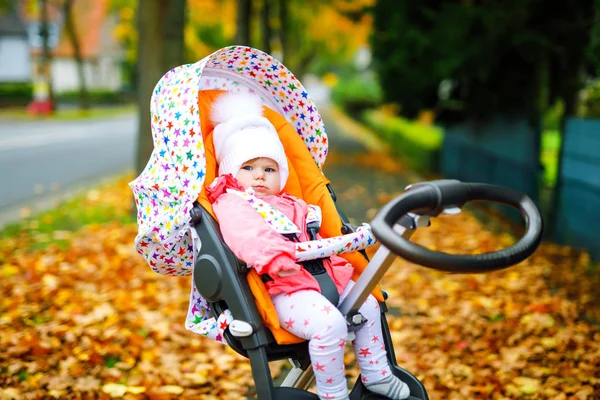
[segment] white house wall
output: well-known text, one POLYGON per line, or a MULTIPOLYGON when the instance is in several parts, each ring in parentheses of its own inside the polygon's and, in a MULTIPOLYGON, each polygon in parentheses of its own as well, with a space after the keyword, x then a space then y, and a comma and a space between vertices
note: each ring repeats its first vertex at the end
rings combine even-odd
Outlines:
MULTIPOLYGON (((121 85, 121 74, 118 63, 108 57, 102 57, 94 61, 84 60, 84 72, 88 90, 103 90, 116 91, 120 89, 121 85)), ((52 65, 52 70, 53 88, 55 93, 74 91, 79 90, 79 81, 76 60, 68 59, 54 59, 52 65)))
POLYGON ((0 82, 29 82, 31 79, 31 73, 32 69, 28 42, 26 37, 5 37, 0 38, 0 82))

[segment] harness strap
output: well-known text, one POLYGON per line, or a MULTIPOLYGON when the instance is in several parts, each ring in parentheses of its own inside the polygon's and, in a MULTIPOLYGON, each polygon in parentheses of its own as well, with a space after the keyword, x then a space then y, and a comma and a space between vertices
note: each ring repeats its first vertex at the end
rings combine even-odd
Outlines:
POLYGON ((311 274, 318 284, 322 295, 330 301, 333 305, 337 307, 339 300, 339 294, 336 286, 331 276, 327 272, 323 265, 323 259, 313 260, 302 262, 302 264, 307 271, 311 274), (306 264, 317 264, 320 268, 320 272, 312 272, 310 268, 308 268, 306 264))
MULTIPOLYGON (((244 198, 273 229, 287 239, 297 243, 300 242, 299 237, 300 229, 282 213, 274 207, 267 203, 258 199, 253 194, 232 189, 227 189, 227 193, 232 193, 244 198)), ((339 294, 334 282, 327 272, 323 264, 323 258, 318 258, 297 262, 301 265, 314 277, 318 284, 322 295, 326 297, 329 301, 337 307, 339 300, 339 294)), ((319 208, 315 206, 309 206, 308 213, 306 221, 307 225, 307 231, 311 241, 317 240, 317 234, 320 228, 321 218, 321 213, 319 208)), ((264 283, 274 280, 267 274, 262 274, 261 279, 264 283)))
MULTIPOLYGON (((323 264, 323 260, 328 258, 323 258, 319 259, 309 260, 298 262, 305 270, 311 274, 318 284, 321 294, 330 301, 333 305, 337 307, 339 300, 339 294, 336 286, 331 276, 327 272, 323 264)), ((283 236, 287 239, 295 242, 299 241, 298 236, 294 234, 284 234, 283 236)), ((319 230, 307 229, 312 241, 316 239, 316 234, 319 230)), ((260 277, 263 282, 266 283, 273 280, 268 274, 262 274, 260 277)))

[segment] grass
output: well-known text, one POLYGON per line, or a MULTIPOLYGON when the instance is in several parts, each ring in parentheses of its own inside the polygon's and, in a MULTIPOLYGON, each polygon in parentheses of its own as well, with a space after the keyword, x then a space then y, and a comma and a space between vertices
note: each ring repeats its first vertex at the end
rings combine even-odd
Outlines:
MULTIPOLYGON (((43 248, 51 244, 55 244, 60 247, 66 247, 70 241, 71 233, 89 225, 117 222, 122 224, 135 223, 135 219, 132 213, 133 199, 127 183, 132 177, 127 175, 76 195, 53 208, 38 215, 26 218, 6 226, 0 230, 0 243, 17 242, 19 247, 24 246, 34 249, 43 248), (122 199, 131 197, 131 202, 123 203, 122 199)), ((28 210, 23 210, 25 214, 28 210)))
POLYGON ((119 107, 109 108, 93 108, 89 110, 69 109, 58 112, 56 118, 64 120, 70 120, 92 118, 99 118, 112 117, 116 116, 135 112, 137 109, 135 105, 124 105, 119 107))
POLYGON ((136 112, 137 109, 135 105, 121 105, 123 106, 111 107, 104 107, 92 108, 88 110, 81 110, 77 108, 61 109, 57 110, 54 114, 46 116, 35 116, 28 113, 25 108, 14 108, 0 109, 0 119, 33 120, 66 120, 64 121, 85 119, 104 118, 112 117, 136 112))
POLYGON ((397 116, 390 116, 381 111, 370 111, 366 113, 365 118, 372 126, 378 129, 388 131, 390 135, 400 135, 421 147, 428 150, 435 150, 441 147, 443 140, 443 131, 441 128, 415 121, 413 121, 397 116))
POLYGON ((412 121, 398 116, 392 116, 380 110, 368 110, 363 115, 363 119, 366 124, 389 144, 393 152, 401 157, 408 167, 420 173, 434 173, 438 172, 438 158, 443 141, 443 130, 436 126, 416 121, 412 121))
POLYGON ((558 154, 561 142, 560 133, 558 130, 547 130, 542 133, 541 152, 541 162, 544 167, 544 176, 543 178, 545 186, 549 187, 553 187, 556 181, 556 177, 558 164, 558 154))

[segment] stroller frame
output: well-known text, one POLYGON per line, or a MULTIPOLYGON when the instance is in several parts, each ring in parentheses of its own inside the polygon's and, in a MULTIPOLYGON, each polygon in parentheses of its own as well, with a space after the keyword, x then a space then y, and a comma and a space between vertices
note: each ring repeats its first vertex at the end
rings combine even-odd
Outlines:
MULTIPOLYGON (((290 345, 278 345, 269 330, 263 325, 245 276, 248 269, 246 265, 234 255, 224 242, 216 221, 203 207, 196 203, 192 212, 194 227, 203 245, 194 268, 194 279, 195 285, 202 296, 207 299, 214 314, 218 315, 228 308, 236 320, 248 323, 252 329, 252 333, 244 337, 234 336, 228 328, 223 334, 231 348, 250 360, 257 395, 258 399, 317 399, 316 395, 306 391, 314 384, 314 376, 308 352, 307 342, 290 345), (268 362, 288 358, 293 367, 279 387, 274 387, 268 362)), ((397 256, 385 247, 380 246, 339 308, 344 316, 355 314, 389 268, 397 256)), ((428 396, 424 387, 414 375, 398 366, 386 317, 387 308, 384 301, 380 305, 383 337, 388 360, 393 374, 403 380, 409 386, 412 400, 421 399, 427 400, 428 396)), ((408 214, 396 224, 395 231, 408 240, 419 226, 429 226, 429 217, 412 214, 408 214)), ((380 399, 385 398, 367 391, 359 376, 350 394, 350 399, 380 399)), ((337 209, 346 229, 352 229, 346 217, 337 209)), ((335 202, 335 195, 330 187, 330 192, 335 202)))
MULTIPOLYGON (((236 258, 224 242, 217 222, 199 203, 207 169, 202 132, 211 127, 203 126, 200 93, 205 90, 257 92, 270 108, 288 120, 301 138, 315 163, 321 169, 327 155, 327 137, 323 123, 312 100, 302 85, 287 68, 266 53, 244 46, 232 46, 218 50, 196 63, 179 66, 166 73, 156 85, 151 99, 152 127, 154 148, 148 163, 140 175, 130 183, 138 211, 138 234, 134 241, 135 247, 154 271, 169 276, 193 275, 194 284, 215 316, 228 309, 234 319, 222 335, 235 351, 249 358, 259 399, 317 399, 316 395, 306 391, 313 381, 307 342, 290 345, 278 345, 270 331, 265 327, 246 278, 247 266, 236 258), (294 367, 280 387, 274 387, 268 362, 290 358, 294 367), (180 157, 185 148, 201 150, 191 156, 172 158, 175 153, 180 157), (201 254, 196 254, 199 244, 193 234, 197 234, 201 242, 201 254)), ((381 246, 340 308, 352 327, 356 311, 390 266, 396 256, 422 266, 453 273, 484 273, 514 265, 530 256, 540 243, 543 229, 543 222, 536 206, 526 195, 506 187, 477 183, 463 183, 452 179, 414 184, 405 193, 384 206, 370 223, 373 235, 380 241, 381 246), (408 240, 417 228, 428 225, 428 219, 443 212, 451 214, 467 202, 474 200, 490 201, 511 206, 520 211, 526 226, 526 232, 518 242, 502 250, 483 254, 454 255, 430 250, 408 240)), ((397 366, 385 313, 387 309, 384 301, 380 304, 384 344, 393 373, 408 384, 413 399, 429 399, 423 385, 410 373, 397 366)), ((351 399, 382 398, 369 392, 358 378, 350 395, 351 399)), ((351 233, 352 227, 338 208, 343 234, 351 233)), ((197 333, 217 325, 209 318, 197 333)), ((203 302, 201 314, 205 315, 207 305, 203 302)), ((187 317, 194 316, 191 307, 187 317)), ((335 204, 335 194, 329 190, 335 204)))

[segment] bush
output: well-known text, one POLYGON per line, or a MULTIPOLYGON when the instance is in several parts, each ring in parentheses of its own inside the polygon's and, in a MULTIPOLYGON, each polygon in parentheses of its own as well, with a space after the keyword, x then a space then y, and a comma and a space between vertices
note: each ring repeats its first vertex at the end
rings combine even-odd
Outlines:
MULTIPOLYGON (((113 105, 126 104, 135 101, 135 94, 122 91, 117 91, 98 89, 100 90, 92 90, 88 91, 88 97, 90 105, 113 105)), ((58 93, 55 95, 57 103, 66 103, 77 104, 79 101, 79 91, 70 91, 66 92, 58 93)))
POLYGON ((363 114, 364 122, 389 144, 393 152, 400 156, 410 169, 423 173, 435 173, 439 172, 439 156, 443 141, 443 131, 437 127, 407 120, 397 116, 390 116, 380 111, 373 110, 367 111, 363 114))
POLYGON ((333 102, 344 110, 350 116, 360 116, 364 110, 375 108, 381 104, 382 92, 377 80, 372 76, 368 74, 355 75, 347 79, 341 79, 332 90, 332 98, 333 102))
POLYGON ((588 118, 600 118, 600 79, 595 79, 597 80, 592 81, 581 91, 580 100, 580 108, 579 113, 581 117, 588 118))
POLYGON ((542 118, 543 126, 543 130, 561 130, 561 120, 563 116, 564 112, 564 104, 562 100, 559 100, 553 105, 547 109, 542 118))
POLYGON ((31 83, 0 83, 0 107, 19 106, 25 106, 32 100, 33 96, 33 91, 31 83))

